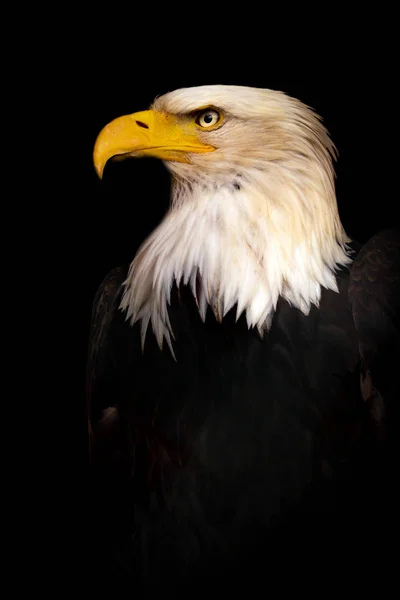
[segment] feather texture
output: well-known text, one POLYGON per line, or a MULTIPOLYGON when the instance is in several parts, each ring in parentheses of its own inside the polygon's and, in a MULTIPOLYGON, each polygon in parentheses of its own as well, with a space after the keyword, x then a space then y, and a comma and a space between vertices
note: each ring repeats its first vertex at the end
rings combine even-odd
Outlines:
POLYGON ((209 155, 192 155, 190 164, 167 162, 173 176, 171 207, 165 218, 140 248, 130 267, 121 306, 132 324, 139 320, 151 324, 160 346, 166 338, 170 348, 172 332, 167 313, 170 290, 174 283, 199 281, 198 305, 203 320, 208 305, 219 320, 236 303, 238 318, 244 311, 249 328, 256 328, 261 332, 268 329, 280 295, 307 315, 313 304, 318 306, 322 287, 336 291, 335 270, 351 262, 347 246, 349 240, 340 223, 335 196, 333 167, 334 147, 320 120, 309 108, 279 92, 258 89, 207 86, 170 93, 157 99, 153 108, 170 113, 185 113, 205 105, 213 105, 225 112, 225 122, 222 128, 208 133, 207 140, 218 148, 209 155))

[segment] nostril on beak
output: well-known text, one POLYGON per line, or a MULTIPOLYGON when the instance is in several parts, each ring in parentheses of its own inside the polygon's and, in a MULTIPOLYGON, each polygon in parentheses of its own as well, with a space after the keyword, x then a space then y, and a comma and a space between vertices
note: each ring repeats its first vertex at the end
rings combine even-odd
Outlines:
POLYGON ((136 124, 140 127, 147 129, 149 129, 149 126, 141 121, 137 120, 136 119, 136 124))

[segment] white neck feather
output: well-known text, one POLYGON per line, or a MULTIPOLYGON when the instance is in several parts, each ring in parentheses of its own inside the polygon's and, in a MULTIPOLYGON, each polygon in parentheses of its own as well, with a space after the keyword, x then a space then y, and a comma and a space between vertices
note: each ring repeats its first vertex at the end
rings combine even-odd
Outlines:
POLYGON ((337 291, 335 269, 350 262, 347 247, 348 239, 339 221, 331 173, 293 170, 271 164, 269 171, 257 169, 247 171, 244 175, 209 185, 203 181, 174 179, 171 208, 161 223, 140 248, 129 269, 121 305, 131 323, 141 321, 142 348, 150 319, 153 331, 161 348, 165 338, 174 356, 171 340, 173 336, 168 315, 168 306, 173 282, 189 284, 197 301, 201 318, 205 319, 207 306, 211 307, 217 319, 221 319, 236 303, 238 317, 245 310, 248 327, 257 327, 260 334, 269 329, 279 295, 307 315, 312 303, 318 306, 322 287, 337 291))

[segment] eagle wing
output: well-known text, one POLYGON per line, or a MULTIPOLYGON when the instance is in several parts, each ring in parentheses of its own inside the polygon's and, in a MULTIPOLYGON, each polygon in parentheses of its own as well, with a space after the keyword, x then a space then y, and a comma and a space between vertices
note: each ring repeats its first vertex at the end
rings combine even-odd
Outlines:
POLYGON ((394 397, 400 397, 400 381, 399 377, 400 357, 400 229, 391 229, 376 234, 362 247, 351 268, 349 287, 349 298, 358 335, 361 360, 361 388, 364 400, 370 404, 371 415, 377 427, 381 428, 387 419, 387 411, 394 409, 394 397))
POLYGON ((113 356, 110 350, 110 336, 111 328, 118 306, 122 284, 126 277, 127 271, 126 267, 117 267, 108 273, 97 290, 93 303, 87 362, 86 390, 90 451, 92 459, 95 448, 97 455, 100 451, 103 456, 110 456, 110 445, 116 436, 118 425, 118 410, 117 403, 112 402, 113 394, 108 393, 109 389, 110 373, 113 368, 113 356))

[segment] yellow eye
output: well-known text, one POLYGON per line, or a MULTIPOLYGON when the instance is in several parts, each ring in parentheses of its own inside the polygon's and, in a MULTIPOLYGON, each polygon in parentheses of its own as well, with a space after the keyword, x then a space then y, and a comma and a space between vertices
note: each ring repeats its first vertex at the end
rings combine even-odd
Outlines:
POLYGON ((208 109, 203 112, 196 117, 196 122, 200 127, 205 128, 212 128, 220 122, 222 115, 217 111, 213 109, 208 109))

